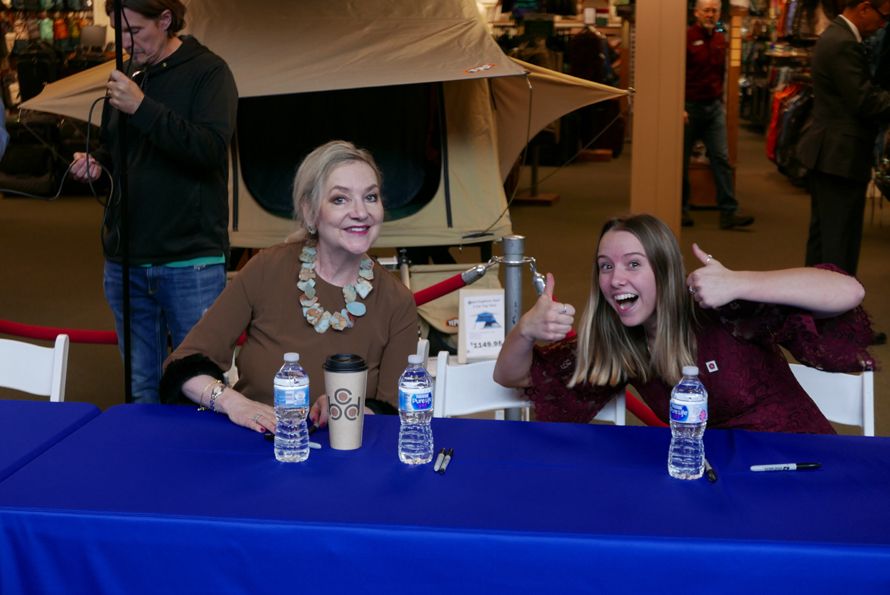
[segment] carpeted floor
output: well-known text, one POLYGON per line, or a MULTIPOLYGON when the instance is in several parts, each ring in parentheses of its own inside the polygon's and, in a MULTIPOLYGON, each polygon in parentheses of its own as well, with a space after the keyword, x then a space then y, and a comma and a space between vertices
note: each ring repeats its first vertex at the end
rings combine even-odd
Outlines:
MULTIPOLYGON (((105 330, 113 328, 112 317, 104 301, 101 284, 102 258, 98 234, 102 210, 94 198, 66 197, 53 202, 11 198, 0 199, 0 318, 31 324, 105 330)), ((582 162, 557 170, 551 167, 541 167, 541 191, 559 194, 559 200, 550 206, 512 205, 513 232, 526 236, 526 253, 536 258, 541 270, 555 273, 557 298, 583 308, 588 290, 594 240, 605 217, 628 211, 630 156, 627 150, 619 159, 607 162, 582 162)), ((689 264, 693 263, 690 246, 695 242, 733 269, 770 269, 802 265, 809 214, 809 195, 789 183, 765 157, 762 134, 741 130, 736 192, 743 209, 757 217, 755 225, 742 231, 721 231, 717 224, 718 213, 711 211, 694 211, 695 227, 684 229, 680 241, 689 264)), ((70 349, 67 400, 94 402, 103 408, 123 402, 122 365, 115 346, 73 344, 70 349)), ((890 212, 885 225, 881 200, 875 200, 867 209, 859 277, 868 291, 865 304, 879 330, 890 331, 890 212)), ((890 381, 883 371, 877 372, 875 385, 877 434, 890 436, 890 381)), ((451 250, 460 261, 471 262, 478 258, 477 249, 451 250)), ((890 347, 880 346, 872 350, 879 363, 890 361, 890 347)), ((531 285, 527 282, 523 300, 527 308, 535 297, 531 285)), ((0 390, 0 397, 11 393, 0 390)))

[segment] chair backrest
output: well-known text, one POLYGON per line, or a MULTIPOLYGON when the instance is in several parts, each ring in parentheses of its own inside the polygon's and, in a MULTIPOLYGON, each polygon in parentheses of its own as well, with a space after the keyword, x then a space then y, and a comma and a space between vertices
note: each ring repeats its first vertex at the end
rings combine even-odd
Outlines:
POLYGON ((853 374, 826 372, 800 364, 789 364, 798 382, 816 404, 829 421, 861 427, 865 436, 874 436, 874 404, 873 371, 867 371, 857 374, 853 374))
MULTIPOLYGON (((524 410, 524 419, 528 418, 527 414, 532 405, 521 390, 501 386, 492 379, 496 360, 486 360, 464 364, 450 363, 448 351, 440 351, 436 360, 436 377, 434 407, 434 417, 443 417, 472 414, 487 411, 501 411, 505 409, 520 408, 524 410)), ((626 425, 625 394, 623 390, 600 410, 595 420, 606 421, 619 425, 626 425)))
POLYGON ((421 356, 422 360, 422 365, 426 368, 428 368, 429 352, 429 340, 420 338, 422 339, 418 339, 417 349, 416 353, 421 356))
POLYGON ((616 425, 622 426, 626 425, 626 394, 624 389, 618 392, 611 400, 602 407, 594 419, 598 421, 610 422, 616 425))
POLYGON ((0 386, 6 387, 36 395, 50 397, 50 401, 59 402, 64 401, 69 340, 68 335, 60 334, 56 338, 54 347, 43 347, 19 341, 7 339, 0 339, 0 386))
POLYGON ((521 391, 499 385, 493 379, 495 360, 486 360, 464 364, 450 363, 448 351, 440 351, 437 357, 434 400, 434 417, 443 417, 472 414, 481 412, 517 408, 528 409, 532 403, 524 397, 521 391))

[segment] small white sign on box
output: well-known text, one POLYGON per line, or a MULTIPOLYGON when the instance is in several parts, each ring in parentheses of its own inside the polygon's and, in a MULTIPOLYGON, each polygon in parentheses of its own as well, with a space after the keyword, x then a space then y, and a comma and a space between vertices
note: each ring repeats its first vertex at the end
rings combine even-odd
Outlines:
POLYGON ((458 362, 463 364, 472 361, 496 358, 503 344, 505 336, 505 295, 503 289, 465 289, 459 290, 458 362))

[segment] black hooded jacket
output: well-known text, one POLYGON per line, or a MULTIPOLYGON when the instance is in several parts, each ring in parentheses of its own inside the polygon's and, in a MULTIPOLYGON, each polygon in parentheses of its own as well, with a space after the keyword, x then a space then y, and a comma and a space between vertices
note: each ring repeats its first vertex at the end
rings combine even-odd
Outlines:
MULTIPOLYGON (((181 46, 165 60, 147 67, 133 76, 146 96, 137 111, 127 118, 128 192, 130 219, 130 261, 131 265, 160 264, 228 253, 228 149, 235 128, 238 97, 233 75, 224 61, 192 37, 183 36, 181 46)), ((101 147, 93 156, 115 174, 115 190, 107 208, 103 230, 103 246, 107 259, 119 262, 122 254, 118 156, 118 130, 121 114, 106 103, 102 118, 101 147)))

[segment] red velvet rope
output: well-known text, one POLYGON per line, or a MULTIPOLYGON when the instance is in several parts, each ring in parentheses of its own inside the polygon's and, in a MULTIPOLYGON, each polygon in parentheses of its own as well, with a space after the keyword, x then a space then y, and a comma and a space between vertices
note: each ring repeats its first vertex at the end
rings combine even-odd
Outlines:
POLYGON ((420 306, 454 291, 465 286, 466 284, 462 277, 462 272, 455 275, 427 288, 415 292, 414 296, 416 305, 420 306))
POLYGON ((71 342, 78 343, 105 344, 117 345, 117 334, 113 331, 103 331, 39 326, 24 324, 6 320, 0 320, 0 333, 39 340, 54 341, 59 334, 67 334, 71 342))
POLYGON ((634 414, 637 418, 648 426, 659 427, 667 427, 668 425, 656 416, 654 412, 645 404, 628 391, 626 391, 626 406, 627 410, 634 414))

